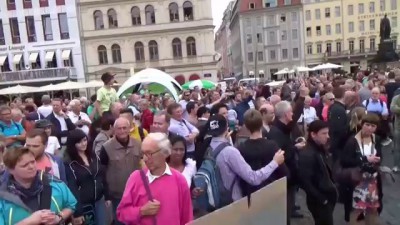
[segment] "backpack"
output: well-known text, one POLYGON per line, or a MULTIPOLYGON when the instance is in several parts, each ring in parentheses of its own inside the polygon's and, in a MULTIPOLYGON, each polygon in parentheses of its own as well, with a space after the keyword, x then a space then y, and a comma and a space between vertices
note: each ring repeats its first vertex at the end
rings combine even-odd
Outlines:
POLYGON ((218 155, 230 144, 225 142, 217 146, 214 151, 210 146, 207 150, 204 160, 201 165, 194 177, 193 180, 195 187, 201 188, 204 190, 203 194, 196 198, 197 206, 201 209, 205 211, 210 212, 228 205, 233 202, 232 196, 232 192, 235 181, 234 179, 228 191, 225 187, 221 175, 220 170, 216 162, 218 155))
MULTIPOLYGON (((369 104, 370 100, 369 102, 369 98, 368 100, 367 98, 365 108, 367 108, 369 104)), ((379 100, 380 104, 383 110, 383 102, 380 98, 379 100)))
MULTIPOLYGON (((381 111, 379 112, 374 112, 377 113, 379 116, 380 114, 384 109, 384 105, 382 100, 380 99, 379 98, 379 102, 381 106, 381 111)), ((367 99, 366 102, 365 108, 368 112, 368 106, 370 102, 369 100, 371 99, 367 99)))

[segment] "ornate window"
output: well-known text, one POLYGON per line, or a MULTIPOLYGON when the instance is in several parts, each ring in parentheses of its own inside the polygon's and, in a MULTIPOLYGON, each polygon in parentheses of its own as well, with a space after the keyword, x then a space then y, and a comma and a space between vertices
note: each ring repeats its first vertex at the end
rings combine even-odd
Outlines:
POLYGON ((184 20, 186 21, 191 20, 195 19, 194 18, 193 13, 193 4, 189 1, 187 1, 183 3, 184 20))
POLYGON ((149 47, 148 45, 149 50, 150 60, 158 60, 159 58, 158 49, 158 45, 156 41, 152 40, 149 43, 149 47))
POLYGON ((192 37, 188 37, 186 41, 187 51, 187 56, 195 56, 197 55, 196 48, 196 42, 194 38, 192 37))
POLYGON ((104 45, 100 45, 97 49, 98 52, 99 64, 108 64, 108 60, 107 51, 106 47, 104 45))
POLYGON ((109 9, 107 13, 108 17, 109 28, 116 28, 118 27, 118 23, 117 14, 115 10, 113 9, 109 9))
POLYGON ((95 29, 97 30, 104 29, 103 13, 101 11, 97 10, 98 11, 95 11, 93 15, 94 17, 94 21, 95 29))
POLYGON ((177 3, 174 2, 170 4, 169 7, 170 21, 173 22, 179 22, 179 8, 177 3))
POLYGON ((178 38, 174 38, 172 42, 173 58, 182 58, 182 47, 181 40, 178 38))
POLYGON ((135 57, 137 62, 140 62, 145 61, 144 48, 144 46, 142 42, 136 42, 134 47, 135 49, 135 57))
POLYGON ((113 44, 111 47, 112 53, 112 57, 113 63, 120 63, 122 62, 121 55, 121 49, 119 45, 117 44, 113 44))
POLYGON ((148 5, 145 7, 146 23, 147 24, 154 24, 156 23, 155 18, 155 14, 154 7, 152 5, 148 5))
POLYGON ((132 25, 141 25, 141 20, 140 9, 138 7, 134 6, 135 7, 132 7, 131 11, 132 25))

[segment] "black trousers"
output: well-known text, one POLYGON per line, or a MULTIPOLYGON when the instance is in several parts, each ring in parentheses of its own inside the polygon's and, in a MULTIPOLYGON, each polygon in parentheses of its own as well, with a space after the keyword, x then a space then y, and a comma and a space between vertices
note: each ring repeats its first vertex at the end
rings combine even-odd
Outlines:
POLYGON ((334 223, 333 218, 333 214, 335 206, 336 203, 329 202, 325 205, 313 202, 312 202, 307 199, 307 206, 312 215, 314 219, 315 225, 333 225, 334 223))

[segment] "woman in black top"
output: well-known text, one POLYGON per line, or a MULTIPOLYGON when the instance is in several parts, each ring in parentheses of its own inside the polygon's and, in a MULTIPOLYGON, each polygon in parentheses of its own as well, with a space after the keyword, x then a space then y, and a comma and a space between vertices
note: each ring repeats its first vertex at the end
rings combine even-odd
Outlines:
POLYGON ((104 197, 106 193, 105 174, 103 169, 102 169, 99 157, 95 154, 93 152, 88 144, 88 138, 82 130, 78 129, 69 132, 67 143, 67 147, 66 151, 68 160, 65 163, 68 186, 76 198, 78 202, 74 216, 74 225, 86 224, 87 225, 91 224, 102 225, 106 225, 106 214, 105 205, 110 204, 109 202, 105 203, 104 197))

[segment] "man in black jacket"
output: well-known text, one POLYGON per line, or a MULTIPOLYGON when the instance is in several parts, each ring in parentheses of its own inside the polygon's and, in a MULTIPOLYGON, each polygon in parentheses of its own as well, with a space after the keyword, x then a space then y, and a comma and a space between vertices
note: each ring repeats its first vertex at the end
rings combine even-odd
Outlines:
POLYGON ((58 139, 61 146, 65 146, 67 139, 68 132, 72 130, 76 129, 76 127, 68 117, 62 110, 62 103, 61 99, 54 99, 52 100, 53 112, 45 119, 47 119, 53 124, 52 129, 52 135, 56 136, 58 139))
POLYGON ((329 137, 328 123, 318 120, 311 123, 308 129, 309 135, 305 149, 299 153, 299 179, 302 187, 306 193, 307 197, 307 206, 314 219, 315 225, 333 225, 333 213, 337 199, 338 193, 332 177, 332 168, 329 162, 329 155, 325 147, 329 137))
POLYGON ((269 133, 265 135, 269 139, 275 141, 278 145, 285 153, 285 162, 288 168, 290 173, 288 181, 287 199, 288 203, 287 202, 288 212, 287 210, 288 218, 288 224, 290 224, 290 217, 300 218, 303 216, 295 212, 295 196, 298 184, 296 176, 297 170, 297 162, 298 154, 297 152, 305 146, 305 142, 296 143, 292 140, 291 135, 292 132, 297 123, 296 123, 300 117, 303 112, 305 95, 306 97, 310 91, 304 86, 300 88, 299 98, 298 97, 293 110, 291 104, 287 101, 282 101, 275 105, 275 119, 269 133))
POLYGON ((343 149, 346 142, 348 138, 349 128, 349 123, 348 118, 346 113, 346 109, 344 101, 345 89, 341 87, 336 87, 333 91, 335 98, 335 102, 329 107, 328 112, 328 118, 330 142, 330 151, 332 154, 334 162, 338 159, 338 152, 343 149))

